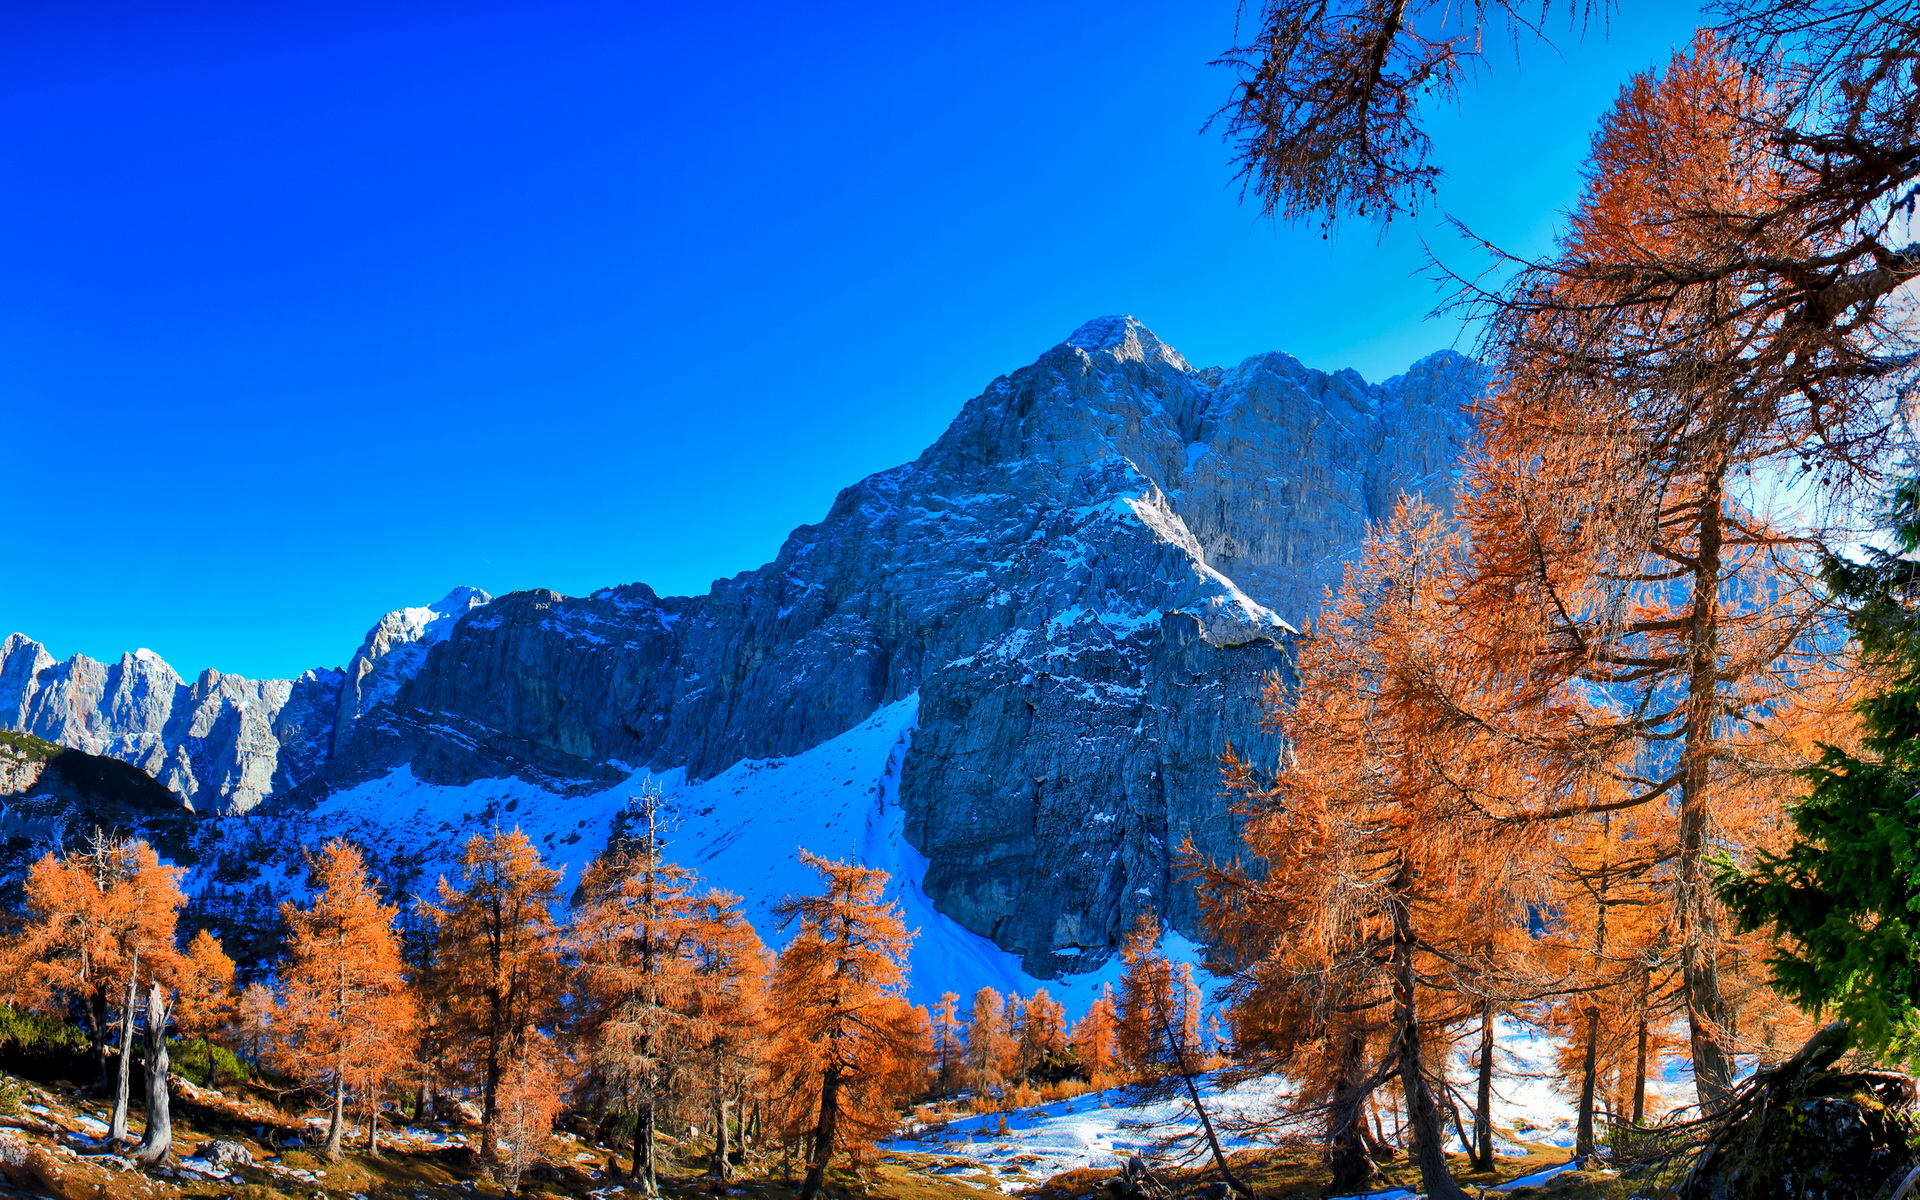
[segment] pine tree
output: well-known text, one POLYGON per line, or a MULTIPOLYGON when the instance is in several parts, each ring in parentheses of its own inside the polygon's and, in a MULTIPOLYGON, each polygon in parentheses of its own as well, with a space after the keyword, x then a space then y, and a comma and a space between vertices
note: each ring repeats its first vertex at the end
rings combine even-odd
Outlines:
POLYGON ((1920 544, 1920 480, 1908 480, 1895 489, 1884 518, 1892 548, 1868 547, 1858 559, 1827 558, 1824 574, 1833 591, 1850 606, 1849 625, 1876 677, 1874 690, 1855 705, 1865 733, 1858 751, 1828 743, 1805 773, 1811 792, 1791 808, 1792 840, 1774 853, 1761 851, 1748 870, 1724 859, 1718 869, 1717 889, 1746 930, 1769 928, 1779 937, 1767 962, 1779 990, 1813 1014, 1830 1009, 1849 1023, 1854 1042, 1871 1053, 1920 1061, 1920 846, 1914 832, 1920 825, 1920 637, 1915 615, 1920 544))
MULTIPOLYGON (((288 1067, 298 1078, 331 1091, 331 1111, 324 1153, 329 1161, 339 1160, 345 1131, 348 1092, 362 1095, 371 1113, 376 1113, 381 1091, 409 1065, 416 1006, 405 981, 395 920, 398 908, 381 902, 358 849, 337 838, 308 860, 312 903, 306 908, 285 904, 281 910, 290 935, 281 971, 285 993, 278 1024, 288 1067)), ((377 1155, 375 1120, 368 1120, 369 1152, 377 1155)))
POLYGON ((898 906, 883 900, 887 873, 821 858, 802 850, 800 860, 820 872, 825 888, 819 894, 788 898, 777 910, 784 920, 799 920, 799 932, 780 956, 771 987, 772 1017, 779 1039, 774 1061, 777 1094, 782 1098, 789 1136, 805 1136, 807 1171, 799 1192, 800 1200, 812 1200, 820 1194, 831 1157, 842 1150, 858 1156, 894 1123, 894 1103, 914 1093, 923 1076, 929 1026, 924 1011, 909 1006, 904 997, 908 950, 914 935, 905 928, 898 906))
POLYGON ((632 1177, 646 1195, 658 1194, 655 1150, 659 1097, 665 1072, 688 1055, 688 1014, 696 966, 691 873, 667 860, 656 828, 653 796, 648 796, 643 810, 644 828, 635 836, 619 840, 583 874, 582 900, 574 921, 573 940, 584 1006, 580 1033, 604 1076, 633 1096, 636 1116, 632 1177))
POLYGON ((442 1019, 449 1043, 466 1042, 479 1057, 471 1066, 483 1093, 483 1157, 497 1168, 497 1104, 501 1079, 510 1067, 523 1061, 527 1032, 553 1023, 565 988, 559 932, 554 919, 560 873, 544 866, 531 842, 518 829, 470 838, 461 855, 462 887, 440 880, 437 903, 424 909, 434 922, 440 960, 442 1019))

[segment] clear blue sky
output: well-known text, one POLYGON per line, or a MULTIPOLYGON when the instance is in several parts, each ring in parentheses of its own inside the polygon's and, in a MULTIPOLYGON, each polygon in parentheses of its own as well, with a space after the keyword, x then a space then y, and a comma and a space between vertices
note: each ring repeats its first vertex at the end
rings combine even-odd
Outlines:
MULTIPOLYGON (((1436 218, 1375 232, 1275 229, 1238 201, 1219 138, 1198 132, 1231 83, 1207 62, 1231 43, 1235 0, 762 4, 563 0, 65 1, 0 5, 0 493, 13 528, 0 573, 0 632, 26 631, 61 656, 153 647, 177 667, 273 675, 344 662, 377 614, 470 583, 496 593, 541 585, 571 594, 635 579, 678 593, 766 561, 792 526, 819 518, 840 486, 916 455, 990 378, 1024 364, 1090 316, 1130 311, 1198 363, 1228 363, 1270 348, 1379 379, 1459 337, 1418 272, 1423 237, 1445 255, 1471 261, 1436 218)), ((1542 249, 1574 195, 1590 129, 1628 73, 1662 60, 1691 34, 1689 6, 1629 2, 1605 35, 1494 55, 1491 75, 1436 121, 1445 208, 1508 247, 1542 249)))

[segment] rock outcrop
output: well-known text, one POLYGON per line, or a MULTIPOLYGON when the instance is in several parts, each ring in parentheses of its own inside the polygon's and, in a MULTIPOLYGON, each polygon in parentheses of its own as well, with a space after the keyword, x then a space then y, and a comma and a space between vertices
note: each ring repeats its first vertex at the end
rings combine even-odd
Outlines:
POLYGON ((424 782, 455 785, 512 774, 561 796, 614 783, 642 766, 708 776, 739 760, 794 754, 843 732, 882 706, 919 692, 921 713, 900 786, 908 839, 930 860, 924 886, 940 909, 1050 975, 1103 955, 1138 909, 1152 906, 1190 930, 1194 914, 1171 863, 1183 838, 1231 854, 1235 831, 1218 795, 1218 757, 1229 742, 1259 755, 1274 750, 1257 724, 1262 680, 1288 668, 1287 645, 1366 531, 1406 491, 1444 502, 1466 434, 1459 407, 1481 385, 1480 369, 1461 355, 1437 353, 1385 385, 1313 371, 1280 353, 1198 370, 1131 317, 1094 320, 1028 367, 991 383, 920 458, 846 488, 820 523, 796 529, 771 564, 715 583, 705 596, 663 598, 637 582, 574 598, 533 590, 492 600, 462 588, 437 605, 384 617, 346 670, 254 684, 209 672, 189 686, 154 658, 56 663, 23 637, 0 644, 0 723, 137 763, 184 794, 238 811, 267 799, 372 780, 403 766, 424 782))

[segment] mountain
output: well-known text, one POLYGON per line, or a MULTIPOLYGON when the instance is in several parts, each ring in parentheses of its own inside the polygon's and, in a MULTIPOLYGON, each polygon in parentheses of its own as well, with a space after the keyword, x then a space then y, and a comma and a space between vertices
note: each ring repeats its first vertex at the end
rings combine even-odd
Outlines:
MULTIPOLYGON (((1406 491, 1445 503, 1467 432, 1459 410, 1483 382, 1473 361, 1443 351, 1384 384, 1310 370, 1283 354, 1262 354, 1231 368, 1195 368, 1132 317, 1093 320, 1031 365, 992 382, 918 459, 846 488, 820 523, 795 529, 772 562, 691 597, 661 597, 639 582, 572 598, 539 589, 491 599, 471 589, 382 618, 347 668, 258 683, 206 671, 191 685, 146 651, 107 666, 79 657, 60 664, 19 634, 0 644, 0 724, 138 765, 204 809, 224 813, 304 811, 368 830, 369 813, 513 812, 570 845, 600 828, 641 780, 718 798, 714 782, 755 765, 798 761, 886 714, 882 768, 835 783, 881 803, 934 911, 1017 956, 1028 973, 1049 978, 1101 960, 1143 906, 1191 932, 1197 915, 1172 862, 1186 836, 1207 852, 1232 854, 1237 831, 1219 796, 1219 756, 1229 743, 1261 759, 1278 750, 1257 719, 1265 679, 1288 673, 1289 645, 1366 531, 1406 491)), ((830 812, 810 848, 838 855, 843 828, 830 812)), ((820 799, 758 788, 755 803, 805 807, 820 799)), ((708 872, 725 871, 726 847, 710 847, 708 872)))

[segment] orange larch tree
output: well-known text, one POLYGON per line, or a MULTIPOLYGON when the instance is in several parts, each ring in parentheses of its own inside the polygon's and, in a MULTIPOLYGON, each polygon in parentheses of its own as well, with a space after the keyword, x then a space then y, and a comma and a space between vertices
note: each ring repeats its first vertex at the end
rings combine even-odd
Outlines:
POLYGON ((911 1007, 904 997, 908 953, 914 934, 906 929, 898 906, 883 899, 888 873, 821 858, 802 850, 799 859, 822 874, 823 892, 789 898, 777 908, 784 920, 799 920, 799 931, 779 957, 771 987, 772 1022, 779 1039, 774 1060, 775 1086, 783 1104, 788 1137, 805 1137, 807 1171, 799 1192, 800 1200, 812 1200, 821 1193, 829 1160, 837 1151, 860 1155, 895 1124, 895 1104, 915 1094, 923 1084, 930 1026, 924 1010, 911 1007))
POLYGON ((1025 1002, 1019 1036, 1019 1070, 1027 1075, 1044 1065, 1060 1063, 1067 1048, 1064 1006, 1053 999, 1046 989, 1040 988, 1025 1002))
POLYGON ((207 929, 200 929, 193 937, 186 952, 175 1023, 185 1036, 200 1038, 209 1086, 218 1086, 212 1042, 216 1035, 223 1037, 232 1029, 239 997, 234 988, 236 968, 217 939, 207 929))
POLYGON ((658 1194, 655 1148, 659 1096, 665 1076, 675 1065, 684 1064, 691 1052, 689 1017, 697 960, 692 873, 667 859, 655 825, 653 797, 648 795, 643 810, 644 828, 636 835, 619 839, 584 872, 571 938, 578 969, 581 1012, 577 1033, 605 1079, 632 1098, 635 1115, 632 1179, 646 1195, 658 1194))
POLYGON ((466 1042, 477 1059, 472 1066, 482 1092, 483 1158, 497 1168, 497 1102, 501 1079, 524 1055, 528 1030, 550 1026, 558 1016, 565 988, 560 933, 554 917, 560 873, 543 865, 537 850, 521 831, 497 831, 470 839, 462 850, 460 887, 440 879, 436 904, 423 907, 435 925, 442 1023, 448 1043, 466 1042))
POLYGON ((1088 1010, 1074 1026, 1070 1039, 1080 1066, 1087 1072, 1089 1082, 1096 1088, 1105 1087, 1117 1069, 1118 1053, 1116 1034, 1116 1008, 1111 986, 1103 984, 1101 991, 1090 1004, 1088 1010))
POLYGON ((933 1065, 934 1090, 937 1096, 945 1097, 952 1094, 961 1075, 963 1060, 962 1032, 957 1011, 958 994, 944 991, 932 1011, 933 1065))
POLYGON ((1525 929, 1545 841, 1540 827, 1514 821, 1524 802, 1588 784, 1577 764, 1536 753, 1521 731, 1497 723, 1513 708, 1487 664, 1457 595, 1464 572, 1462 539, 1441 514, 1421 502, 1403 501, 1391 522, 1374 536, 1297 657, 1298 689, 1290 695, 1274 680, 1268 698, 1273 725, 1289 739, 1288 755, 1270 783, 1256 779, 1246 763, 1229 763, 1247 850, 1265 872, 1188 857, 1217 952, 1239 968, 1225 993, 1243 1072, 1285 1072, 1299 1085, 1276 1121, 1319 1124, 1337 1188, 1361 1185, 1374 1175, 1363 1112, 1370 1096, 1391 1078, 1405 1097, 1413 1152, 1429 1196, 1457 1199, 1463 1194, 1448 1172, 1441 1115, 1451 1084, 1438 1053, 1452 1028, 1481 1017, 1487 981, 1472 965, 1484 957, 1488 925, 1525 929))
POLYGON ((974 994, 965 1040, 965 1062, 969 1086, 974 1091, 976 1107, 985 1109, 1017 1072, 1018 1046, 1014 1031, 1007 1024, 1005 999, 994 988, 982 987, 974 994))
POLYGON ((732 1179, 730 1112, 745 1089, 761 1075, 767 1036, 765 987, 772 961, 752 926, 740 911, 740 897, 715 889, 697 899, 691 918, 690 937, 695 963, 686 1001, 688 1051, 698 1065, 699 1087, 706 1091, 714 1124, 714 1147, 710 1171, 721 1180, 732 1179))
POLYGON ((1459 511, 1472 533, 1481 633, 1542 703, 1563 702, 1563 739, 1613 766, 1626 793, 1604 801, 1618 811, 1669 805, 1677 817, 1661 876, 1677 931, 1674 946, 1700 1102, 1714 1112, 1730 1101, 1745 981, 1724 977, 1739 959, 1711 886, 1710 853, 1769 836, 1788 764, 1786 719, 1816 716, 1804 703, 1811 685, 1846 668, 1832 659, 1834 615, 1813 568, 1820 538, 1845 535, 1843 499, 1874 479, 1896 425, 1889 387, 1906 308, 1888 298, 1920 265, 1878 250, 1875 270, 1847 275, 1859 258, 1816 205, 1782 207, 1782 198, 1819 192, 1828 165, 1795 160, 1774 136, 1781 96, 1707 34, 1688 51, 1627 85, 1594 141, 1586 192, 1552 258, 1530 266, 1491 303, 1498 386, 1479 414, 1486 450, 1465 479, 1459 511))
POLYGON ((506 1195, 516 1195, 522 1173, 545 1156, 553 1125, 562 1108, 568 1091, 565 1074, 568 1063, 553 1040, 537 1029, 526 1029, 517 1043, 516 1052, 500 1079, 496 1102, 496 1172, 506 1195))
POLYGON ((357 847, 335 838, 308 860, 312 902, 305 908, 286 903, 281 910, 289 932, 288 949, 281 968, 284 993, 278 1028, 287 1066, 296 1077, 331 1090, 331 1108, 325 1152, 329 1161, 338 1161, 345 1131, 348 1092, 358 1093, 368 1108, 368 1151, 377 1155, 377 1111, 383 1088, 410 1065, 416 1007, 406 981, 395 924, 398 909, 381 901, 357 847))

